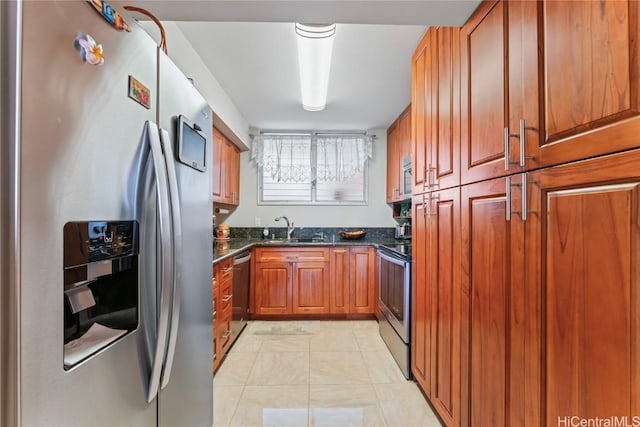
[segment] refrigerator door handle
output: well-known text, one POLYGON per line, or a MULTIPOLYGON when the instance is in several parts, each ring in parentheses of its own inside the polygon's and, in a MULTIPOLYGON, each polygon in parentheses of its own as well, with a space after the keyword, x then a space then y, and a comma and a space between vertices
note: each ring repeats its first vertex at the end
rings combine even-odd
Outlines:
POLYGON ((169 320, 170 324, 169 341, 162 375, 161 388, 164 389, 169 382, 177 341, 180 312, 180 291, 179 286, 181 278, 181 272, 178 260, 179 256, 182 252, 182 237, 181 218, 179 194, 172 146, 169 134, 166 130, 160 128, 160 138, 165 154, 164 158, 166 165, 168 178, 169 192, 171 207, 171 215, 173 239, 173 266, 172 295, 172 304, 169 320))
POLYGON ((158 394, 164 358, 166 351, 169 322, 169 310, 171 290, 168 285, 172 279, 172 270, 173 264, 169 258, 172 257, 172 245, 169 192, 167 182, 167 176, 157 124, 147 121, 146 126, 156 184, 160 236, 161 244, 160 264, 161 268, 160 287, 160 308, 158 318, 158 329, 157 338, 152 360, 152 365, 146 397, 147 402, 151 402, 158 394))

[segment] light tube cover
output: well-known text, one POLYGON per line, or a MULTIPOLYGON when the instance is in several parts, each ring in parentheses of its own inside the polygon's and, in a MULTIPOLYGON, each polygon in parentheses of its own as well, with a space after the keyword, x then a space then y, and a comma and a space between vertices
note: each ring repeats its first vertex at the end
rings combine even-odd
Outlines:
POLYGON ((295 28, 297 36, 298 59, 303 109, 310 111, 322 111, 326 105, 333 42, 336 26, 335 24, 304 24, 296 23, 295 28))

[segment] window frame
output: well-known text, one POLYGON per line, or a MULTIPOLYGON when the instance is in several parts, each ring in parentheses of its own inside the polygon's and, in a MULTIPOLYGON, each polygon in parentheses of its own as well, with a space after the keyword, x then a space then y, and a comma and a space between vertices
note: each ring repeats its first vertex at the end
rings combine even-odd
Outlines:
POLYGON ((330 201, 317 201, 317 164, 318 158, 317 151, 318 143, 317 145, 318 136, 328 135, 337 136, 362 135, 367 136, 363 133, 345 132, 326 133, 328 132, 313 132, 309 133, 295 132, 265 132, 264 135, 274 134, 283 135, 309 135, 311 138, 311 151, 310 155, 311 161, 311 199, 308 201, 289 201, 285 200, 267 201, 263 200, 264 178, 263 165, 258 166, 257 199, 257 205, 262 206, 290 205, 303 206, 367 206, 369 203, 369 158, 366 159, 363 169, 363 199, 358 201, 342 201, 338 200, 330 201))

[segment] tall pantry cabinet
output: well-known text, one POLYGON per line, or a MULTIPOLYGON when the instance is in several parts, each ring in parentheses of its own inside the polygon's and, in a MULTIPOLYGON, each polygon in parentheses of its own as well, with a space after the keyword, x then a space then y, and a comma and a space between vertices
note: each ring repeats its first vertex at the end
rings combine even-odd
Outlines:
POLYGON ((449 425, 459 425, 460 403, 460 361, 460 303, 459 269, 460 247, 459 131, 459 28, 434 28, 427 32, 413 58, 412 71, 412 109, 414 113, 412 123, 413 147, 414 194, 412 202, 413 241, 412 340, 412 370, 415 378, 442 418, 449 425))
POLYGON ((494 1, 484 1, 460 31, 458 55, 452 50, 453 82, 443 70, 439 29, 429 29, 412 60, 413 141, 416 177, 413 200, 414 229, 413 374, 446 426, 549 426, 574 416, 584 419, 640 416, 640 198, 640 119, 638 115, 640 10, 636 1, 494 1), (434 172, 442 151, 447 152, 442 126, 451 131, 449 153, 459 160, 458 184, 443 184, 434 172), (449 111, 440 98, 446 85, 452 86, 453 107, 449 111), (446 125, 443 105, 455 120, 446 125), (447 254, 457 246, 459 258, 447 254))

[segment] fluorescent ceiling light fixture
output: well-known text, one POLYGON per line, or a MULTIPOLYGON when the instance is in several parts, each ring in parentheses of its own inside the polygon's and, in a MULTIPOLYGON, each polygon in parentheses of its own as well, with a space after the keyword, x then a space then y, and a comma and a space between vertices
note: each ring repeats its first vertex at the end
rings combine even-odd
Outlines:
POLYGON ((334 34, 335 34, 336 24, 305 24, 295 23, 295 30, 297 35, 298 57, 303 109, 310 111, 320 111, 325 108, 327 95, 334 34))

